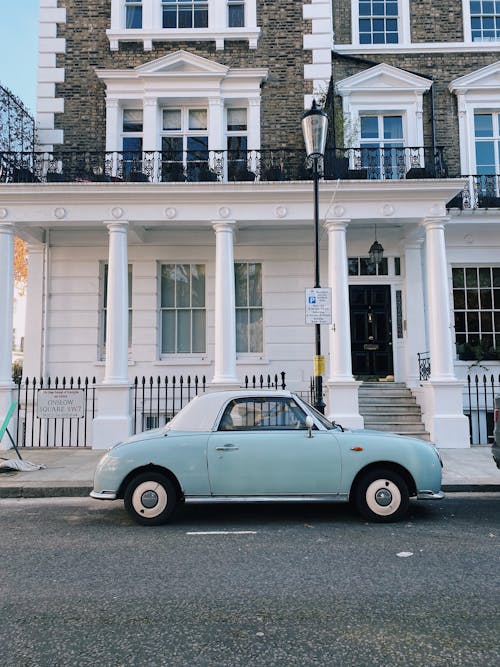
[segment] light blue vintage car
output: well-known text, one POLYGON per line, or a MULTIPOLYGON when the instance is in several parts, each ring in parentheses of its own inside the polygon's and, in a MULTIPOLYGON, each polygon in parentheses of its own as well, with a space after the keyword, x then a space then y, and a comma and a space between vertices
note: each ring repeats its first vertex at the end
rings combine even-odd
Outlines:
POLYGON ((332 423, 297 396, 287 391, 241 391, 209 392, 194 398, 163 428, 143 433, 113 447, 103 456, 96 468, 92 498, 107 500, 124 499, 125 508, 137 523, 154 526, 167 522, 182 502, 281 501, 351 501, 365 518, 379 522, 396 521, 408 511, 410 497, 421 499, 441 499, 441 460, 435 447, 426 441, 376 431, 346 430, 332 423))

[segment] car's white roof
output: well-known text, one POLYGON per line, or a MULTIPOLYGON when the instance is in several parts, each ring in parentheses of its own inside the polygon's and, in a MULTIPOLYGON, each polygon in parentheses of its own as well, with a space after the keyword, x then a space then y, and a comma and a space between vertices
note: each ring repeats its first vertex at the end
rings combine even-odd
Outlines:
POLYGON ((223 406, 231 399, 247 397, 290 397, 292 393, 288 390, 258 389, 242 389, 238 390, 231 390, 207 392, 199 395, 192 399, 167 425, 167 430, 186 431, 208 431, 212 429, 215 421, 223 406))

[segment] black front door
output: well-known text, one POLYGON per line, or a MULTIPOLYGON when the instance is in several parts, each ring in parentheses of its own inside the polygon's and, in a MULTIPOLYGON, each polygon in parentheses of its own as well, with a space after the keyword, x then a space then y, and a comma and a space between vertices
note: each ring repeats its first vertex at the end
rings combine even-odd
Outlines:
POLYGON ((363 286, 350 286, 349 290, 350 296, 351 340, 353 376, 369 376, 384 377, 393 373, 392 333, 391 318, 391 300, 390 285, 365 285, 363 286))

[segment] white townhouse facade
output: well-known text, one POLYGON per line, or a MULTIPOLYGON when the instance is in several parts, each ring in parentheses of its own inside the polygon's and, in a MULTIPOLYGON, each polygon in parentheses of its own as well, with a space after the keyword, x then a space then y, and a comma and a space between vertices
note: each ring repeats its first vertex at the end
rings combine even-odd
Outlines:
POLYGON ((40 0, 40 19, 36 153, 2 156, 0 201, 0 421, 17 394, 11 378, 13 235, 27 241, 29 256, 24 372, 26 378, 96 377, 96 408, 89 444, 105 448, 133 430, 131 387, 134 376, 206 377, 207 390, 241 386, 246 375, 285 375, 288 389, 306 392, 313 374, 314 326, 306 323, 305 291, 314 284, 314 224, 312 172, 305 160, 300 117, 315 99, 329 116, 329 136, 319 184, 320 264, 321 286, 331 288, 332 322, 321 326, 326 412, 346 427, 364 426, 358 394, 364 380, 393 379, 409 388, 419 403, 426 432, 441 447, 470 447, 471 424, 464 412, 464 383, 474 359, 464 360, 466 350, 489 352, 488 369, 498 377, 500 341, 500 37, 494 3, 455 3, 392 1, 128 0, 40 0), (375 264, 367 252, 376 238, 383 248, 383 257, 375 264), (422 373, 422 358, 430 365, 430 373, 422 373))

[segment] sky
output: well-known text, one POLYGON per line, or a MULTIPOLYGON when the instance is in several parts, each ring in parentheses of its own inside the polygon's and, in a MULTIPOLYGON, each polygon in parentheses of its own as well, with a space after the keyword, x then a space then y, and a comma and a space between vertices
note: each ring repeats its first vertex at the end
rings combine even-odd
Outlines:
POLYGON ((39 0, 0 0, 0 84, 7 88, 21 99, 30 112, 34 114, 36 106, 36 84, 38 49, 38 8, 39 0))

